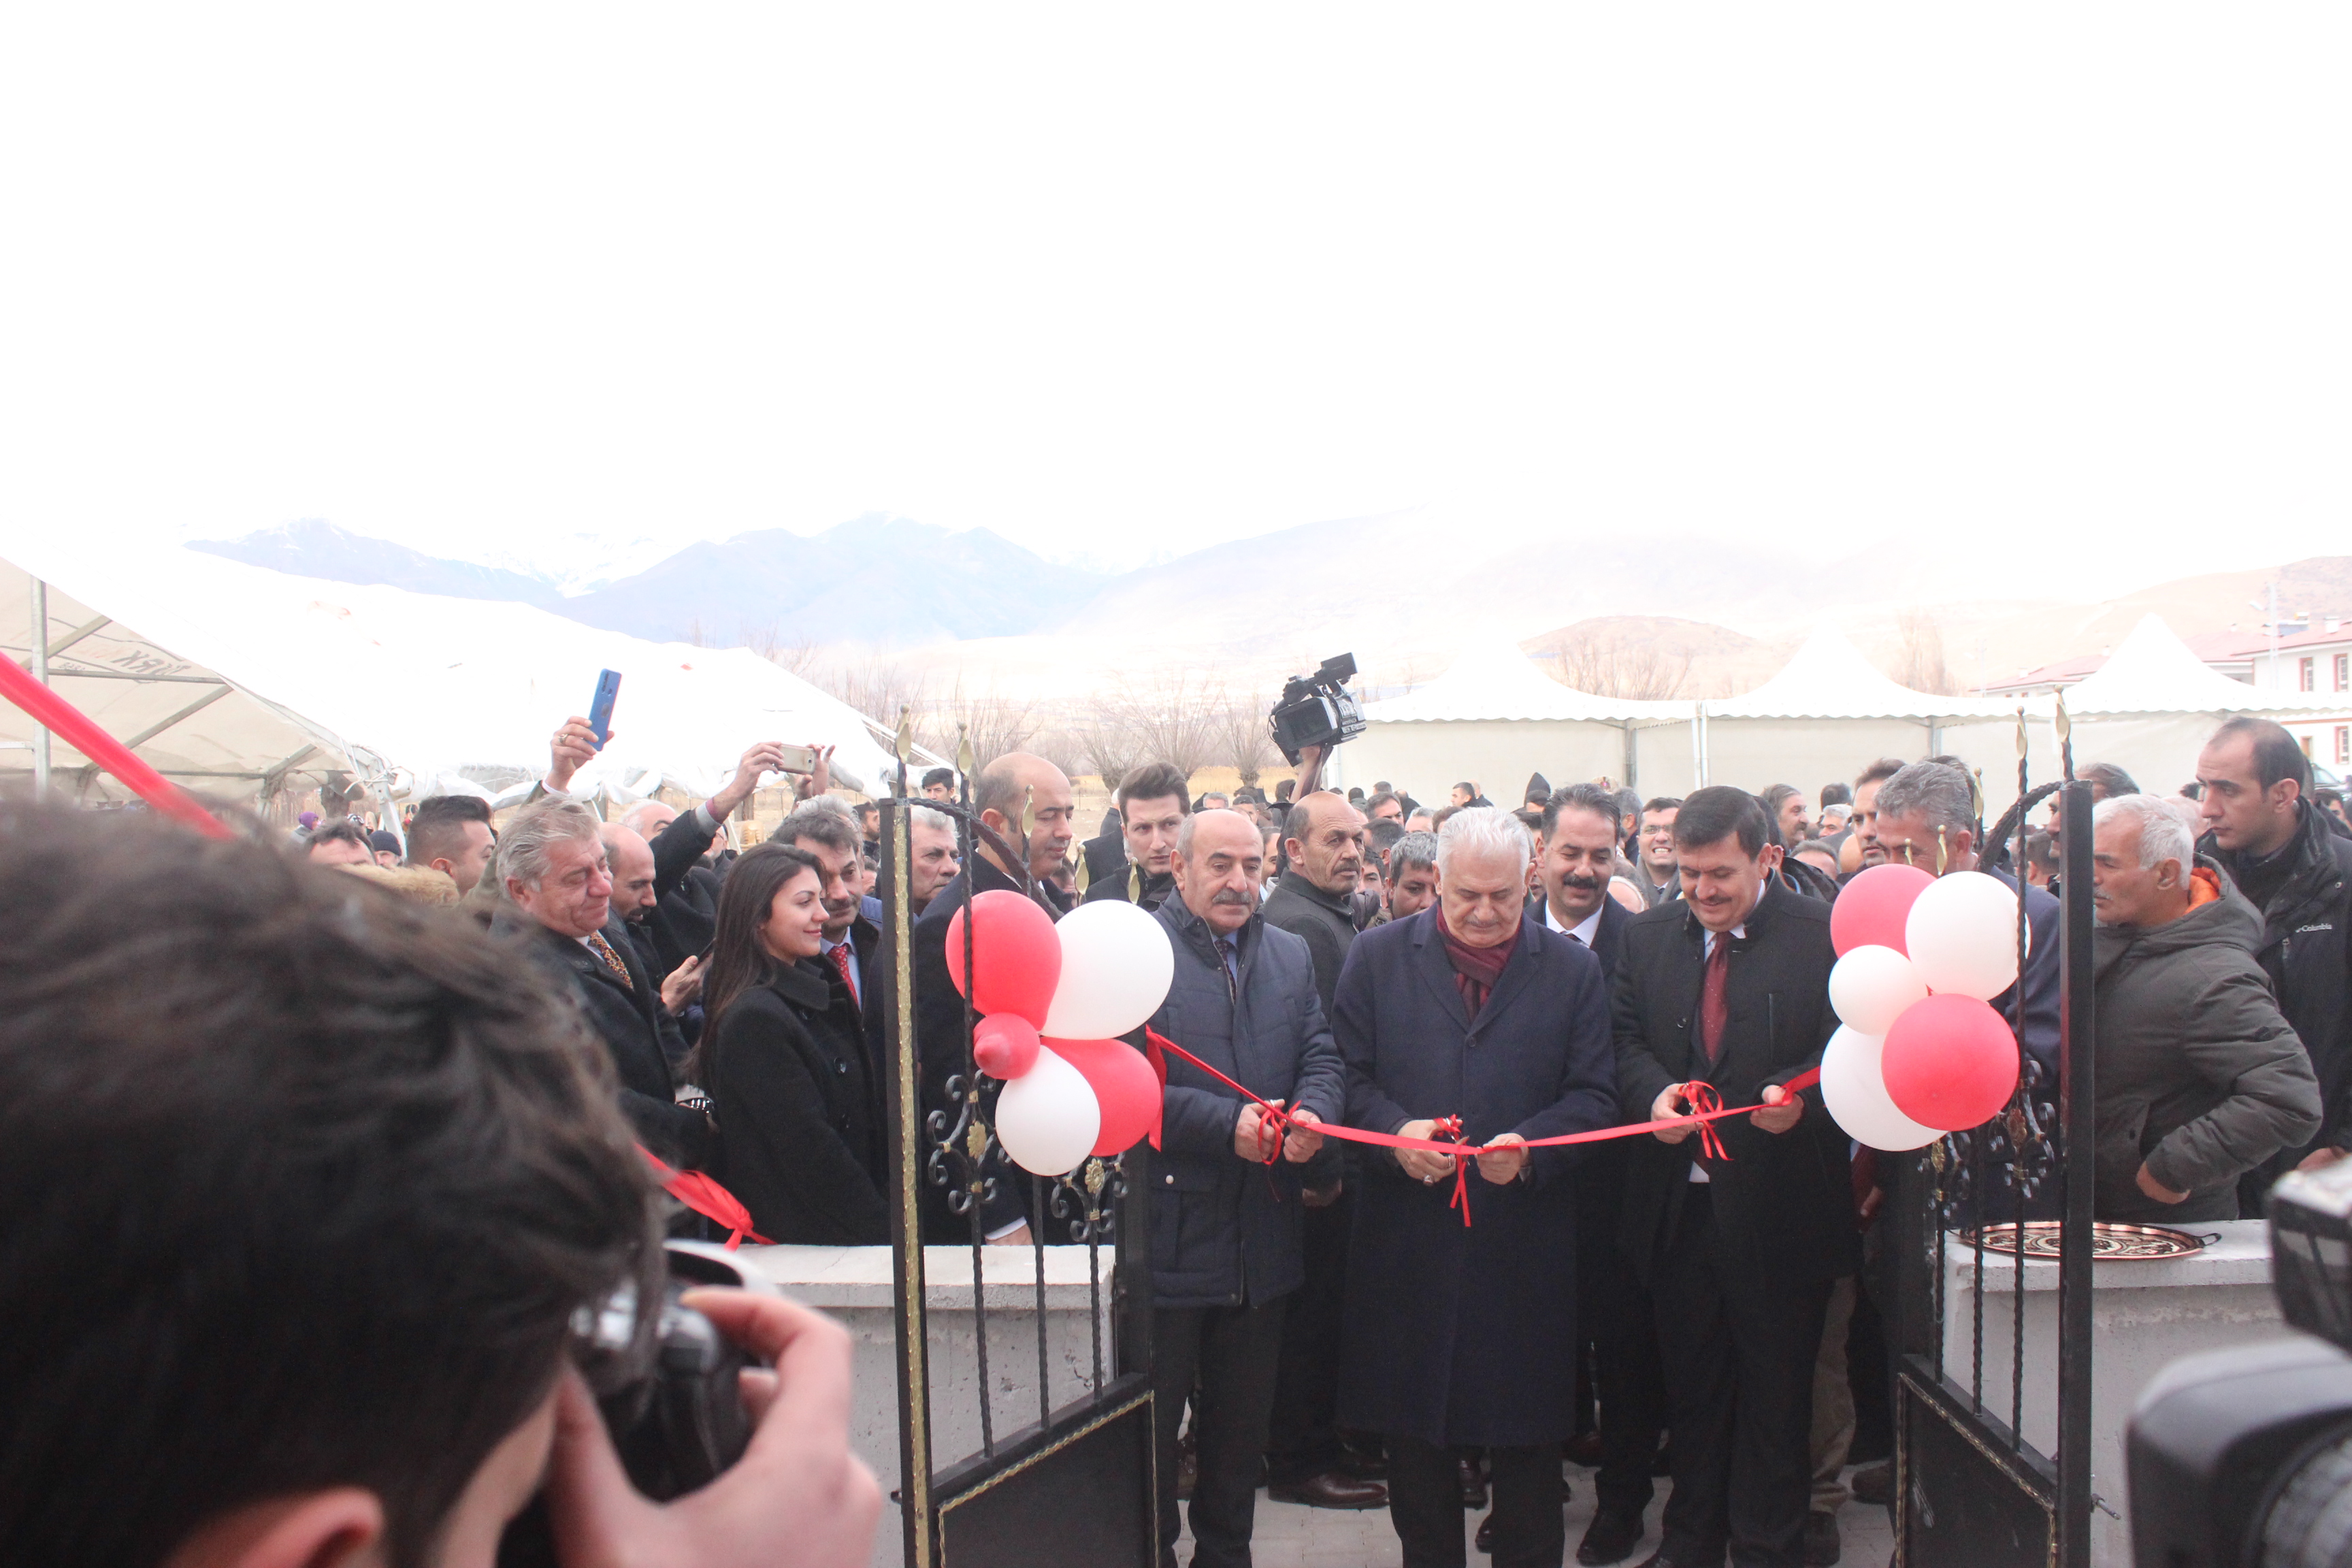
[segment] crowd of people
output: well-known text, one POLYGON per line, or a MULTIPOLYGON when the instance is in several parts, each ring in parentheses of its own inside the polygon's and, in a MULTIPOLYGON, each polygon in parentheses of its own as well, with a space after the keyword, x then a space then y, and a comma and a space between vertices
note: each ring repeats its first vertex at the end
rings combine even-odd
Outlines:
MULTIPOLYGON (((1844 1503, 1887 1500, 1887 1447, 1892 1259, 1875 1227, 1898 1178, 1791 1082, 1817 1065, 1832 1031, 1830 913, 1845 883, 1878 864, 1992 873, 2018 891, 2034 941, 2001 1015, 2016 1021, 2030 1095, 2056 1095, 2063 846, 2054 818, 2017 842, 1987 843, 1978 786, 1957 759, 1874 760, 1825 789, 1704 787, 1683 798, 1533 776, 1514 810, 1462 779, 1434 808, 1395 788, 1201 794, 1165 763, 1129 770, 1096 836, 1081 842, 1072 781, 1049 760, 1016 752, 963 779, 934 769, 908 816, 914 1023, 923 1110, 958 1117, 971 1028, 947 943, 968 893, 1012 891, 1058 919, 1080 901, 1129 900, 1165 928, 1175 977, 1151 1027, 1277 1107, 1280 1121, 1185 1059, 1171 1059, 1148 1209, 1164 1561, 1172 1563, 1186 1499, 1196 1564, 1246 1564, 1257 1492, 1318 1508, 1388 1510, 1407 1565, 1462 1563, 1466 1513, 1484 1510, 1475 1543, 1508 1568, 1565 1561, 1565 1490, 1586 1469, 1597 1503, 1576 1561, 1626 1562, 1649 1539, 1656 1479, 1672 1479, 1649 1563, 1833 1563, 1844 1503), (1530 1141, 1678 1117, 1708 1098, 1759 1108, 1698 1139, 1686 1125, 1567 1150, 1530 1141), (1322 1137, 1328 1125, 1461 1143, 1465 1158, 1322 1137)), ((333 1236, 316 1266, 380 1283, 405 1258, 415 1274, 386 1300, 331 1304, 284 1342, 321 1344, 373 1314, 456 1315, 362 1391, 317 1394, 313 1423, 340 1424, 362 1398, 410 1399, 383 1453, 445 1417, 469 1432, 410 1487, 352 1437, 305 1453, 235 1441, 245 1380, 283 1391, 240 1330, 215 1321, 230 1382, 197 1414, 223 1440, 76 1416, 52 1456, 8 1447, 10 1480, 59 1486, 137 1437, 177 1456, 179 1489, 141 1521, 0 1521, 8 1530, 87 1531, 116 1553, 45 1561, 159 1561, 194 1532, 278 1529, 260 1499, 310 1497, 299 1527, 388 1541, 396 1562, 429 1531, 520 1500, 550 1442, 571 1529, 719 1530, 677 1509, 621 1511, 559 1362, 565 1316, 643 1263, 654 1210, 631 1145, 724 1184, 768 1241, 879 1246, 892 1237, 878 814, 761 742, 707 801, 605 813, 572 788, 596 740, 581 719, 553 733, 547 775, 503 821, 474 796, 424 800, 396 837, 341 814, 305 820, 290 848, 214 847, 152 823, 126 837, 56 807, 9 807, 0 840, 20 955, 0 1032, 5 1160, 73 1164, 73 1184, 10 1183, 8 1237, 74 1237, 107 1204, 165 1260, 153 1279, 101 1259, 98 1344, 129 1346, 178 1300, 228 1314, 238 1282, 207 1279, 195 1237, 242 1237, 276 1333, 311 1257, 185 1186, 186 1170, 242 1160, 263 1207, 333 1236), (332 1249, 403 1202, 412 1231, 366 1265, 332 1249), (73 1157, 77 1135, 118 1150, 122 1125, 152 1129, 170 1159, 73 1157), (269 1116, 318 1132, 265 1158, 237 1142, 269 1116), (794 804, 764 836, 735 820, 780 775, 794 804), (359 1149, 395 1173, 379 1190, 326 1174, 359 1149), (127 962, 142 984, 117 1005, 89 978, 127 962), (357 903, 292 860, 384 885, 357 903), (418 1361, 429 1342, 462 1369, 474 1392, 418 1361), (62 1075, 41 1054, 59 1034, 84 1048, 62 1075), (449 1280, 445 1247, 487 1282, 449 1280)), ((2280 726, 2238 718, 2215 732, 2183 794, 2161 798, 2093 765, 2099 1214, 2117 1221, 2201 1221, 2254 1214, 2276 1174, 2352 1150, 2352 837, 2280 726)), ((1032 1182, 993 1150, 920 1193, 925 1240, 1021 1245, 1045 1235, 1032 1182)), ((8 1245, 7 1321, 45 1326, 4 1360, 0 1401, 45 1409, 74 1387, 58 1302, 34 1300, 72 1254, 8 1245)), ((728 1326, 845 1378, 845 1349, 804 1312, 720 1301, 728 1326)), ((847 1539, 878 1503, 852 1461, 811 1506, 847 1539)))

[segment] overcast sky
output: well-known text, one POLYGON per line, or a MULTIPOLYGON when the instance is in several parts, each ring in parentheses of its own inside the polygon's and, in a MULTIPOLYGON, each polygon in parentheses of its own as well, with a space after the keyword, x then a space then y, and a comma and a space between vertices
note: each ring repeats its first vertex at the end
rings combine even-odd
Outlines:
POLYGON ((544 556, 571 532, 681 542, 778 524, 808 531, 871 510, 996 531, 1053 555, 1122 562, 1279 527, 1433 502, 1536 542, 1599 528, 1679 540, 1747 533, 1819 558, 1931 552, 1992 590, 1989 535, 2091 589, 2346 550, 2352 53, 2341 6, 2158 6, 1067 7, 152 7, 152 12, 16 5, 0 25, 0 502, 8 521, 173 537, 231 534, 312 516, 451 554, 544 556))

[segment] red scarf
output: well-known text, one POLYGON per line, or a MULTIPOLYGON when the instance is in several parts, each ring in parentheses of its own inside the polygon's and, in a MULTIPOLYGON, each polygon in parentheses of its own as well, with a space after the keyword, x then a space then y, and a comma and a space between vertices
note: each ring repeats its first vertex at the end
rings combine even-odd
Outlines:
POLYGON ((1519 931, 1516 926, 1503 942, 1487 948, 1471 947, 1461 942, 1447 926, 1441 905, 1436 915, 1437 929, 1468 1015, 1474 1021, 1486 1002, 1514 951, 1519 931))

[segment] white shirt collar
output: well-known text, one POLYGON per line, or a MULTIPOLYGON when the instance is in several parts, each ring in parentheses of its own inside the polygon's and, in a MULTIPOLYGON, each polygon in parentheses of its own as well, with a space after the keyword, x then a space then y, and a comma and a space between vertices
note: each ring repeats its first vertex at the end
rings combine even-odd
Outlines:
MULTIPOLYGON (((1711 931, 1704 931, 1703 952, 1711 954, 1717 934, 1711 931)), ((1732 928, 1728 934, 1736 939, 1744 940, 1746 935, 1745 921, 1732 928)))
POLYGON ((1593 946, 1597 937, 1598 928, 1605 912, 1605 902, 1574 928, 1564 927, 1559 924, 1548 898, 1543 900, 1544 922, 1551 930, 1571 936, 1589 948, 1593 946))

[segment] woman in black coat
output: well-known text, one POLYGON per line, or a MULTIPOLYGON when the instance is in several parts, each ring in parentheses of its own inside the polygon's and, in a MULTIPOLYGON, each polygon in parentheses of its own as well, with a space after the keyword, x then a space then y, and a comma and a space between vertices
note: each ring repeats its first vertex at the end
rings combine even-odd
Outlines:
POLYGON ((742 855, 722 886, 704 994, 708 1022, 691 1073, 709 1095, 721 1142, 725 1184, 745 1204, 758 1234, 776 1243, 882 1245, 889 1240, 885 1136, 856 1004, 841 975, 822 961, 823 871, 813 857, 794 847, 770 843, 742 855))

